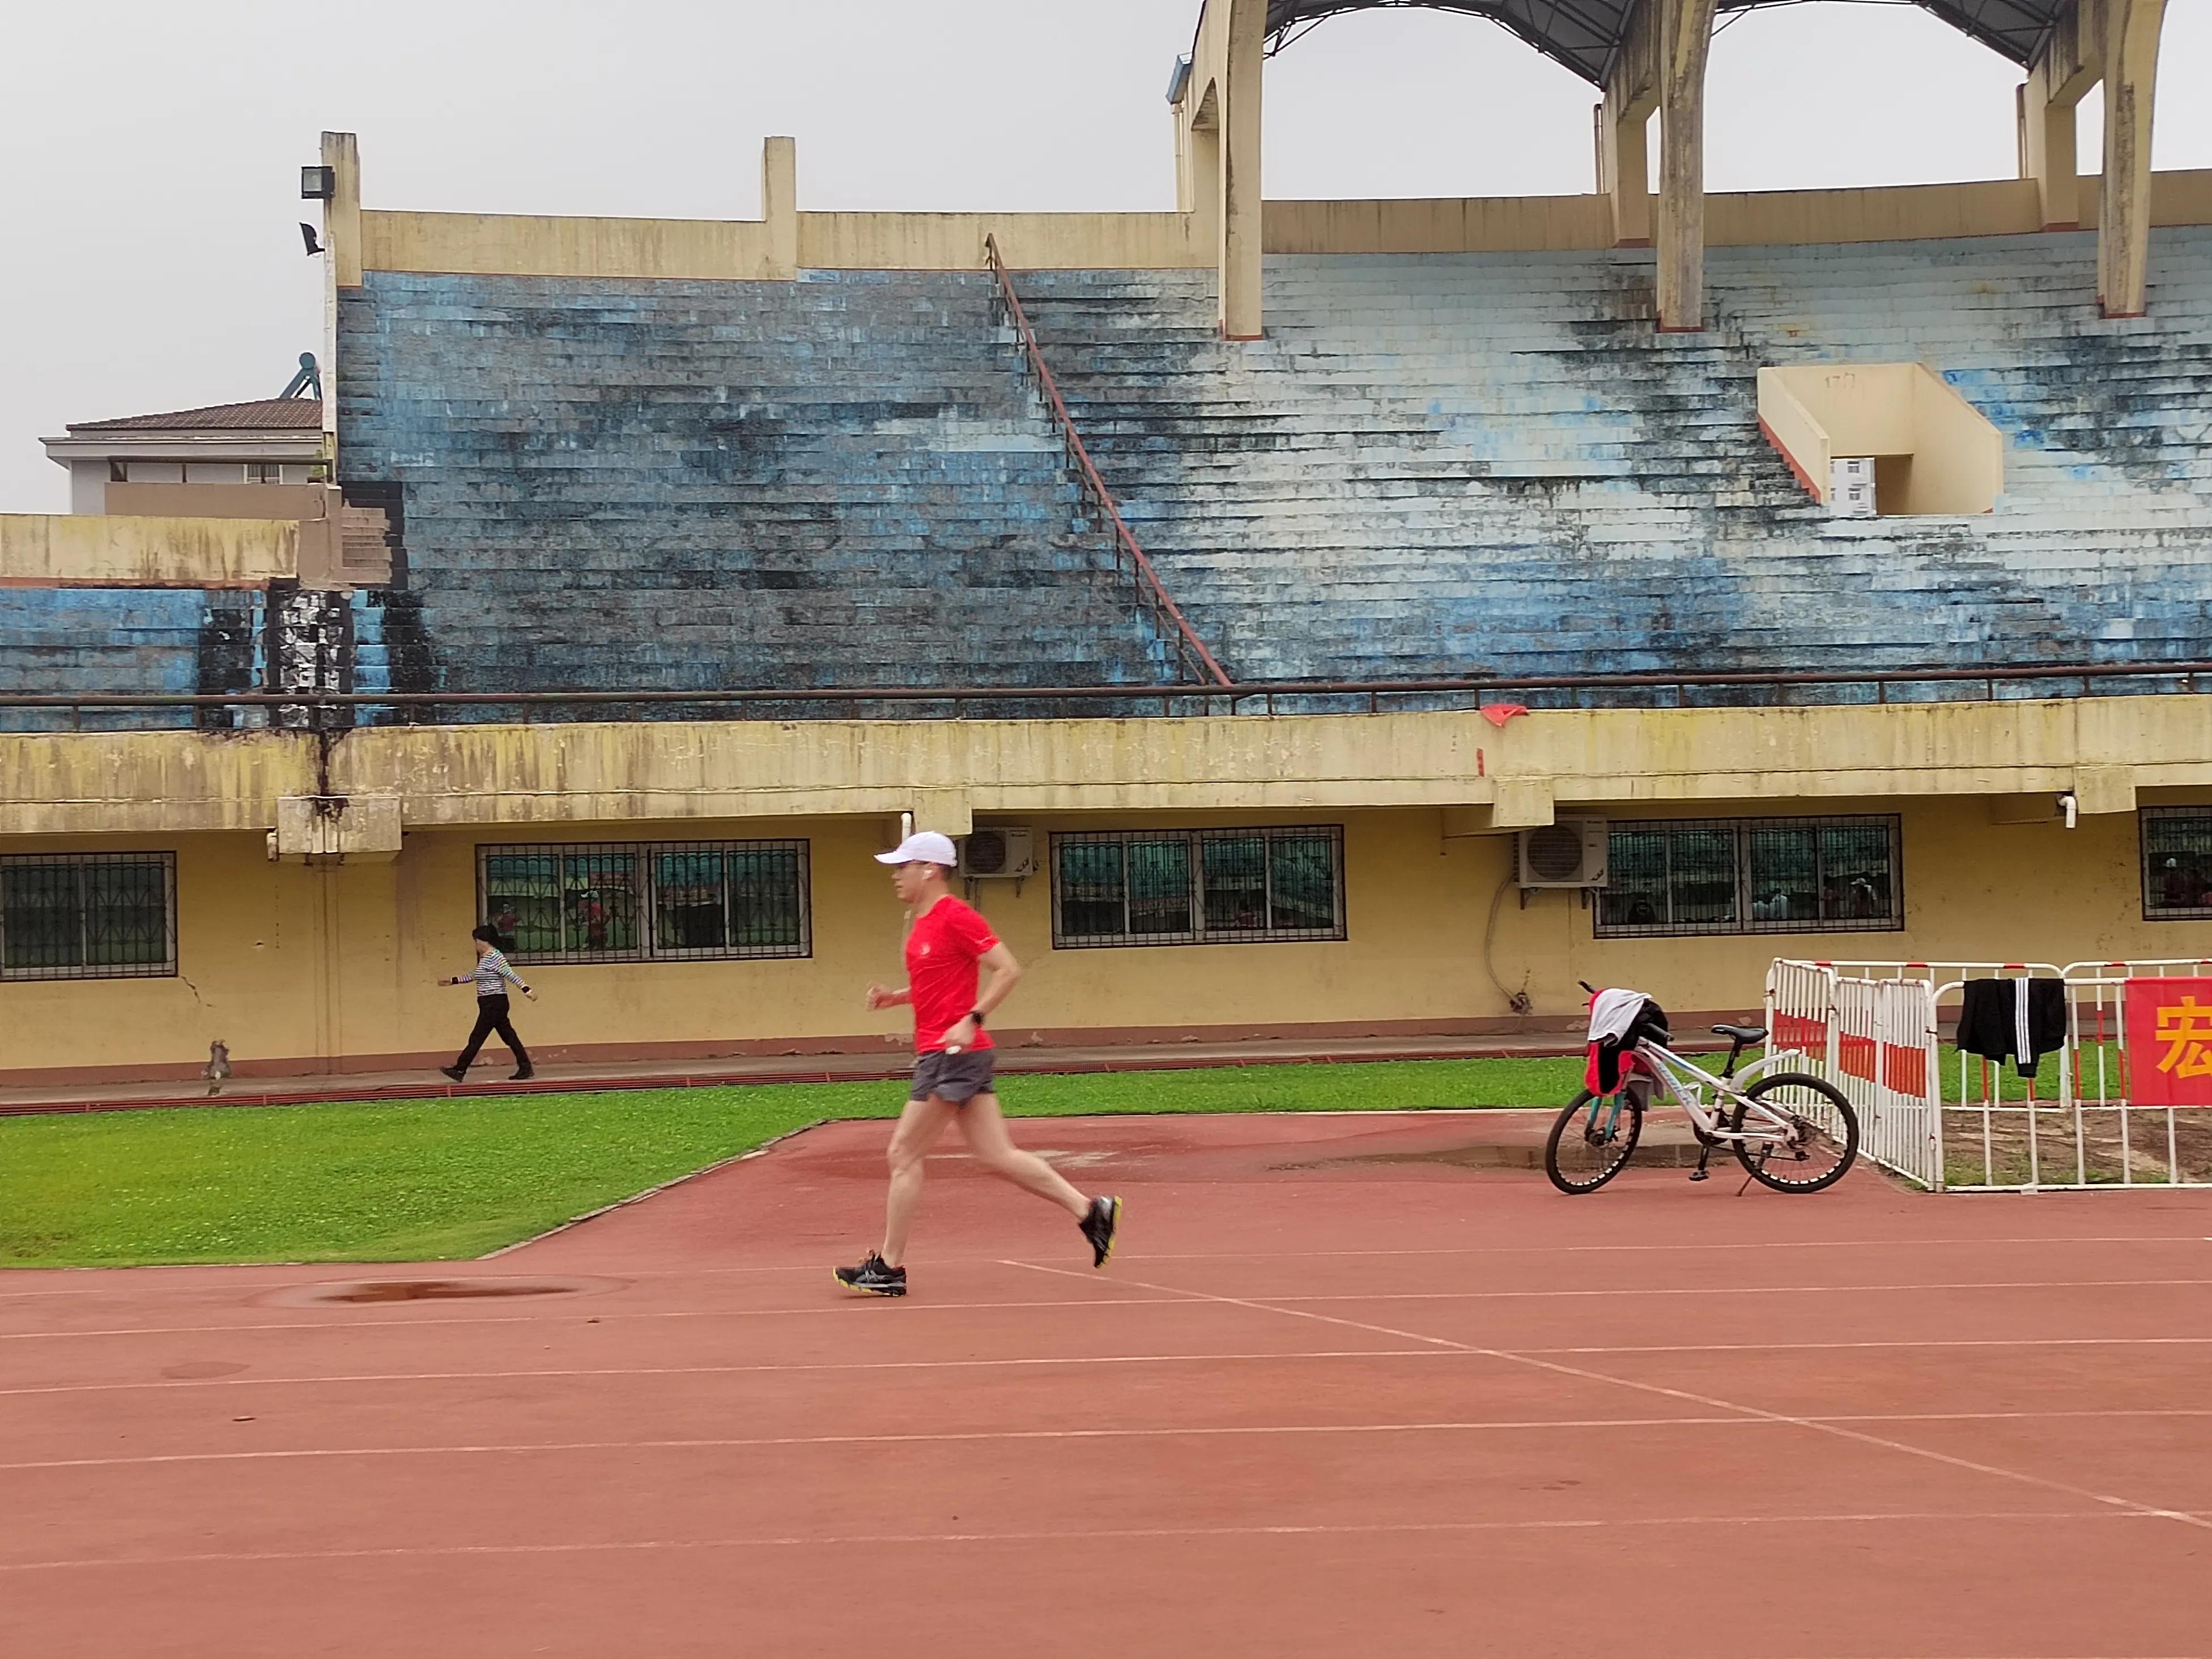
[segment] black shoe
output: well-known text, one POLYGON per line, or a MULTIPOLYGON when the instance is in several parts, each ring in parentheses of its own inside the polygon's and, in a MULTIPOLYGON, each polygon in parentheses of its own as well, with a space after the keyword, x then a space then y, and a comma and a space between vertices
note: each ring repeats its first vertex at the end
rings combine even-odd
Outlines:
POLYGON ((879 1296, 902 1297, 907 1293, 906 1273, 904 1268, 886 1266, 878 1253, 871 1252, 862 1263, 854 1267, 840 1267, 835 1270, 835 1278, 841 1285, 879 1296))
POLYGON ((532 1079, 534 1075, 534 1067, 526 1065, 512 1074, 510 1080, 520 1082, 532 1079))
POLYGON ((454 1066, 448 1066, 438 1068, 441 1073, 457 1084, 465 1082, 466 1073, 463 1068, 454 1066))
POLYGON ((1092 1199, 1088 1212, 1079 1224, 1081 1231, 1094 1250, 1094 1267, 1103 1267, 1111 1255, 1122 1206, 1119 1197, 1100 1196, 1092 1199))

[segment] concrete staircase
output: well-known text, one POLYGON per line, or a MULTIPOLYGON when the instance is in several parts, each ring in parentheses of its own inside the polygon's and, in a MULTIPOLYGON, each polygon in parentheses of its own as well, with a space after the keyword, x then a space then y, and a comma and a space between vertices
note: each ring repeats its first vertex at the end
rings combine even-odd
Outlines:
POLYGON ((390 643, 387 684, 401 690, 802 688, 865 685, 1152 684, 1171 677, 1162 646, 1139 617, 993 313, 991 280, 981 273, 810 273, 798 283, 595 281, 375 274, 343 305, 341 441, 349 483, 401 487, 403 559, 376 637, 390 643))
POLYGON ((1713 250, 1708 258, 1717 325, 1702 336, 1657 336, 1650 318, 1648 253, 1271 258, 1266 341, 1233 346, 1213 337, 1210 275, 1162 272, 1023 272, 1017 280, 1065 396, 1124 513, 1193 621, 1248 678, 1968 666, 1993 661, 2168 659, 2206 653, 2212 553, 2212 232, 2157 232, 2149 319, 2106 323, 2094 313, 2094 237, 2067 235, 1811 248, 1713 250), (1832 520, 1802 491, 1756 427, 1755 370, 1766 362, 1909 360, 1936 367, 2008 435, 2008 490, 1991 515, 1832 520))
MULTIPOLYGON (((264 618, 258 595, 234 591, 162 588, 12 587, 0 590, 0 688, 34 696, 88 691, 180 695, 243 689, 252 685, 264 618)), ((196 724, 194 710, 190 709, 55 711, 0 708, 0 730, 30 731, 190 727, 196 724)), ((229 724, 219 717, 202 717, 198 723, 229 724)))

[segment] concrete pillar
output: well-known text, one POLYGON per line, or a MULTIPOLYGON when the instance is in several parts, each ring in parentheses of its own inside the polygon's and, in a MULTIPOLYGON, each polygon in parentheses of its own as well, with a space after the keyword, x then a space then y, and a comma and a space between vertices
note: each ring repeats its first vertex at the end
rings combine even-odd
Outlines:
POLYGON ((1188 133, 1189 154, 1193 185, 1194 241, 1200 247, 1211 243, 1218 247, 1222 198, 1220 135, 1216 126, 1194 126, 1188 133))
POLYGON ((1193 246, 1218 248, 1221 194, 1220 97, 1216 82, 1192 77, 1182 102, 1175 106, 1178 210, 1189 217, 1188 232, 1193 246))
POLYGON ((2020 176, 2037 182, 2041 226, 2047 230, 2073 230, 2080 225, 2076 137, 2078 102, 2094 78, 2075 74, 2053 83, 2054 65, 2048 56, 2031 70, 2028 80, 2017 88, 2019 136, 2020 176))
POLYGON ((1704 326, 1703 268, 1705 212, 1702 134, 1703 94, 1717 0, 1646 0, 1657 16, 1657 82, 1662 132, 1661 179, 1656 229, 1658 325, 1662 331, 1697 331, 1704 326))
POLYGON ((771 279, 791 280, 796 276, 799 259, 799 234, 795 173, 795 140, 789 137, 769 137, 764 140, 763 156, 763 216, 769 238, 769 273, 771 279))
POLYGON ((2104 0, 2103 77, 2106 89, 2103 168, 2099 220, 2099 298, 2105 316, 2135 318, 2146 311, 2150 204, 2153 111, 2159 42, 2166 0, 2104 0))
POLYGON ((1229 4, 1224 71, 1218 81, 1219 178, 1218 266, 1219 324, 1224 336, 1232 339, 1254 339, 1262 335, 1261 88, 1266 30, 1266 0, 1210 0, 1210 5, 1229 4))
POLYGON ((1595 106, 1598 191, 1609 198, 1613 246, 1639 247, 1650 246, 1652 239, 1647 133, 1653 102, 1649 96, 1623 99, 1609 89, 1606 99, 1595 106))
POLYGON ((323 482, 332 482, 339 476, 337 459, 340 368, 337 339, 338 294, 342 290, 362 286, 363 258, 360 199, 360 163, 356 135, 325 131, 320 138, 320 164, 333 170, 333 191, 324 205, 322 243, 325 248, 325 313, 319 365, 322 380, 323 482))
POLYGON ((333 169, 334 195, 325 204, 323 245, 328 249, 337 286, 342 289, 361 287, 362 276, 360 195, 360 167, 356 136, 351 133, 325 131, 321 137, 321 164, 333 169))

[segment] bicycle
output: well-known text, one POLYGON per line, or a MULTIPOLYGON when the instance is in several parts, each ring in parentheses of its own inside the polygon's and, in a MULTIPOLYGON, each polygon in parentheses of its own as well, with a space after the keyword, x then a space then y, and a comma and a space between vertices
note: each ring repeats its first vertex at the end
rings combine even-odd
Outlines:
POLYGON ((1553 1185, 1568 1194, 1595 1191, 1626 1167, 1636 1149, 1651 1091, 1683 1107, 1701 1152, 1690 1180, 1705 1181, 1711 1154, 1725 1146, 1753 1179, 1779 1192, 1818 1192, 1838 1181, 1854 1162, 1860 1140, 1856 1115, 1843 1093, 1824 1079, 1802 1072, 1762 1071, 1802 1056, 1785 1054, 1763 1057, 1739 1078, 1735 1069, 1744 1049, 1766 1042, 1766 1029, 1723 1024, 1711 1029, 1732 1042, 1727 1060, 1717 1073, 1698 1068, 1661 1042, 1644 1037, 1632 1048, 1634 1071, 1610 1097, 1583 1090, 1556 1120, 1546 1145, 1545 1168, 1553 1185))

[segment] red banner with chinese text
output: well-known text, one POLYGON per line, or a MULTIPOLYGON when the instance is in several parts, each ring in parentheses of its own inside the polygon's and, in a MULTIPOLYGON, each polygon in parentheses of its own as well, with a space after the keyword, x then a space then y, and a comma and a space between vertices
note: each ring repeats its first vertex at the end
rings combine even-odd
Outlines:
POLYGON ((2212 978, 2130 978, 2124 987, 2130 1099, 2134 1104, 2146 1106, 2212 1106, 2212 978))

